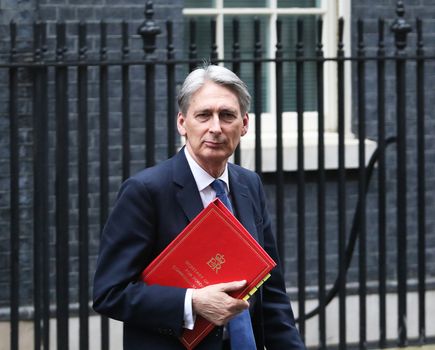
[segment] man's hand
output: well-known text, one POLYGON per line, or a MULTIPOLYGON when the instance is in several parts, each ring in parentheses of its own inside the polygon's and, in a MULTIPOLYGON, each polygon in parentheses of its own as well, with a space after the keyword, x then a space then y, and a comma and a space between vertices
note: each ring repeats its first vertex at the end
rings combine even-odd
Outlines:
POLYGON ((249 303, 246 301, 234 298, 228 295, 228 292, 236 291, 242 288, 246 285, 246 281, 237 281, 233 282, 223 283, 208 286, 200 289, 194 289, 192 297, 192 306, 194 313, 200 315, 214 324, 220 326, 225 325, 228 321, 241 312, 249 307, 249 303))

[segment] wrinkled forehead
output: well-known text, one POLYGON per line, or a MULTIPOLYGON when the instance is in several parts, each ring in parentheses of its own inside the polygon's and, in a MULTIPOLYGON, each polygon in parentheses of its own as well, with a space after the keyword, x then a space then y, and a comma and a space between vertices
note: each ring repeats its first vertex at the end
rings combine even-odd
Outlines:
POLYGON ((242 114, 241 109, 241 104, 238 96, 234 89, 228 86, 210 81, 206 80, 191 96, 186 110, 192 109, 206 109, 210 110, 213 109, 228 110, 242 114))

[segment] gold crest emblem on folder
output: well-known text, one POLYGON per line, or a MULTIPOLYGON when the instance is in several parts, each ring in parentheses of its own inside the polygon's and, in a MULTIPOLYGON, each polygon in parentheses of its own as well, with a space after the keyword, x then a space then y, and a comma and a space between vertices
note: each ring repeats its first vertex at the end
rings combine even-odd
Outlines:
POLYGON ((207 264, 216 274, 220 270, 222 266, 225 262, 225 258, 223 254, 218 253, 216 256, 211 258, 207 263, 207 264))

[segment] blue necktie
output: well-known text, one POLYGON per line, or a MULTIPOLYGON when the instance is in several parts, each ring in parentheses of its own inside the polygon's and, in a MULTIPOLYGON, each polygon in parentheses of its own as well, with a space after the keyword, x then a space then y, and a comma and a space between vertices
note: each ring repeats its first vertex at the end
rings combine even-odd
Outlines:
MULTIPOLYGON (((227 327, 230 337, 231 349, 236 350, 256 350, 256 345, 249 312, 248 308, 241 313, 234 318, 228 323, 227 327)), ((216 197, 220 199, 229 210, 234 213, 231 203, 227 194, 225 190, 225 183, 221 180, 216 180, 212 181, 211 186, 216 192, 216 197)))

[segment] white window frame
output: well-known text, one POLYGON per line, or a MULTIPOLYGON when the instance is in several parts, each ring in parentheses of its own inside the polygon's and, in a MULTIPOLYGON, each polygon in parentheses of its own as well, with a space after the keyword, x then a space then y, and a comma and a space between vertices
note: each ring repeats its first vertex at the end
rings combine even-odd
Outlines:
MULTIPOLYGON (((323 35, 322 42, 325 57, 335 57, 337 53, 338 35, 338 20, 341 16, 345 22, 344 32, 345 52, 346 56, 350 55, 351 21, 351 0, 321 0, 321 6, 317 8, 278 8, 277 0, 268 0, 269 6, 261 8, 223 8, 224 0, 215 0, 215 8, 183 8, 183 16, 213 16, 216 20, 216 38, 218 49, 218 59, 224 59, 224 16, 263 15, 269 15, 270 40, 266 52, 266 57, 274 57, 276 46, 276 31, 274 30, 278 16, 283 15, 319 15, 323 17, 323 35)), ((338 168, 337 99, 337 72, 335 63, 327 62, 324 67, 324 80, 328 86, 335 88, 324 88, 325 140, 325 169, 334 169, 338 168)), ((276 98, 270 98, 270 112, 262 113, 262 171, 267 172, 276 170, 276 98)), ((351 132, 351 103, 352 99, 351 84, 351 71, 350 62, 345 62, 345 128, 346 158, 345 163, 347 168, 357 168, 359 163, 358 158, 358 141, 351 132)), ((283 112, 284 170, 292 171, 297 169, 297 122, 297 112, 283 112)), ((317 111, 305 111, 304 116, 304 164, 306 170, 317 170, 317 111)), ((255 115, 250 113, 250 130, 246 136, 242 138, 241 145, 243 166, 251 169, 255 169, 255 115)), ((270 64, 268 74, 269 78, 267 90, 271 97, 276 95, 275 65, 270 64)), ((376 147, 376 143, 366 139, 366 164, 376 147)))

